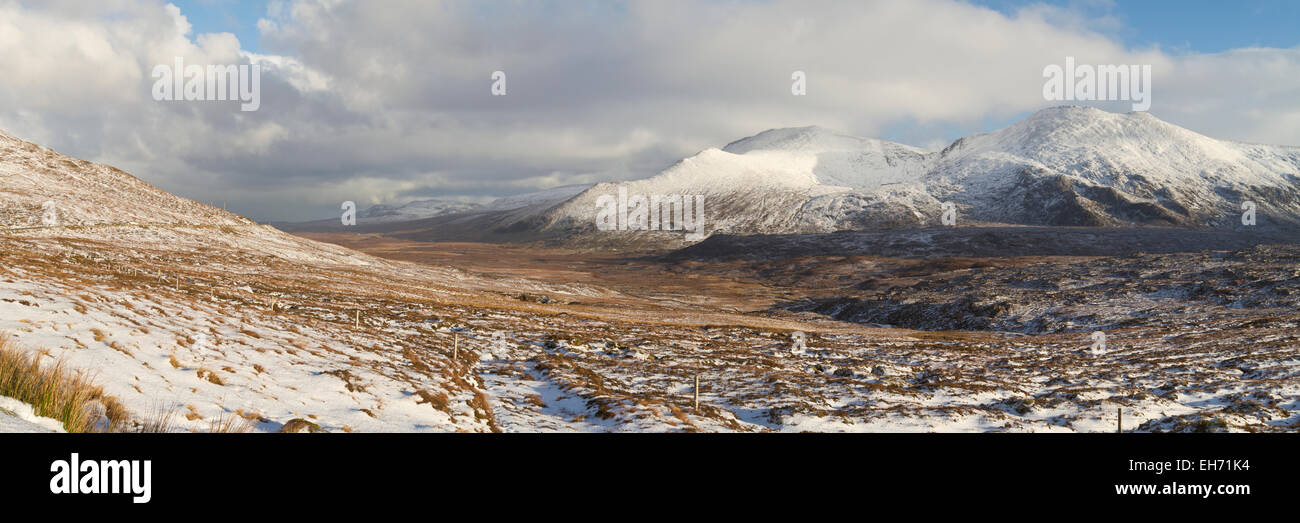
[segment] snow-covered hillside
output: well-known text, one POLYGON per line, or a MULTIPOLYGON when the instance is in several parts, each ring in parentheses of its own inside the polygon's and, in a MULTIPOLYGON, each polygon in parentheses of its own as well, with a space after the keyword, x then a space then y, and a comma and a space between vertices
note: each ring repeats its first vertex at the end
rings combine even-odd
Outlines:
POLYGON ((573 184, 532 192, 499 198, 485 206, 489 210, 510 210, 542 205, 553 205, 572 197, 590 188, 592 184, 573 184))
MULTIPOLYGON (((62 360, 70 369, 92 372, 108 393, 120 399, 137 422, 170 411, 174 430, 204 430, 240 417, 254 430, 271 431, 313 423, 327 430, 411 431, 493 431, 492 408, 473 369, 490 329, 475 329, 459 318, 467 309, 445 303, 500 295, 497 283, 453 270, 384 260, 331 244, 300 238, 203 204, 169 194, 112 167, 74 159, 5 134, 0 136, 0 253, 0 333, 11 335, 20 348, 41 354, 45 364, 62 360), (57 221, 45 223, 45 201, 56 201, 57 221)), ((0 402, 0 431, 41 429, 40 421, 0 402)), ((510 290, 560 296, 567 291, 508 278, 498 282, 510 290)), ((492 331, 497 340, 509 340, 512 332, 492 331)), ((568 292, 591 293, 576 284, 568 292)))
POLYGON ((390 205, 382 204, 371 206, 358 215, 358 223, 388 223, 417 220, 449 214, 471 212, 482 207, 478 204, 442 199, 416 200, 402 205, 390 205))
POLYGON ((1001 131, 962 139, 938 154, 924 182, 936 197, 958 202, 973 219, 1012 223, 1054 225, 1098 225, 1161 224, 1206 227, 1231 227, 1239 225, 1243 202, 1255 202, 1260 225, 1295 225, 1300 207, 1300 147, 1257 145, 1217 140, 1162 121, 1147 113, 1114 114, 1090 108, 1061 107, 1044 110, 1001 131))
POLYGON ((61 226, 82 226, 112 224, 139 224, 220 226, 253 225, 251 220, 213 207, 168 193, 113 167, 64 156, 48 148, 24 141, 0 130, 0 209, 0 228, 40 227, 52 222, 61 226))
POLYGON ((598 199, 625 186, 630 194, 705 195, 707 231, 737 234, 832 232, 838 230, 940 224, 943 201, 956 204, 961 222, 1106 226, 1159 225, 1230 228, 1239 225, 1243 202, 1255 202, 1260 227, 1296 226, 1300 218, 1300 147, 1258 145, 1216 140, 1159 120, 1147 113, 1116 114, 1086 107, 1059 107, 1042 110, 1001 131, 963 138, 941 151, 930 152, 886 141, 853 137, 818 127, 770 130, 690 157, 650 178, 619 184, 599 184, 550 212, 545 227, 581 234, 593 231, 598 199))
POLYGON ((505 211, 541 205, 554 205, 590 188, 591 184, 575 184, 499 198, 485 205, 464 202, 446 199, 431 199, 414 201, 401 205, 390 205, 382 204, 371 206, 358 215, 358 224, 392 223, 419 220, 453 214, 473 213, 479 211, 505 211))
POLYGON ((810 155, 816 157, 816 164, 812 169, 818 183, 824 185, 848 187, 860 191, 872 190, 885 185, 914 181, 924 173, 927 151, 909 146, 881 140, 855 137, 814 126, 801 128, 768 130, 757 135, 736 141, 723 148, 726 152, 741 155, 757 152, 781 152, 804 156, 810 155))

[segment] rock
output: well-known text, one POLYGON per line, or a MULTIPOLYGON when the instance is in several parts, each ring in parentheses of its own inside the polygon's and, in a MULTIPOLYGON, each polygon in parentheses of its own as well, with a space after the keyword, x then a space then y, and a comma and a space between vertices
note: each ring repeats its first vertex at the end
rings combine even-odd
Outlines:
POLYGON ((322 428, 317 424, 301 418, 295 418, 284 424, 280 431, 282 433, 300 433, 304 432, 315 433, 327 433, 328 431, 322 428))

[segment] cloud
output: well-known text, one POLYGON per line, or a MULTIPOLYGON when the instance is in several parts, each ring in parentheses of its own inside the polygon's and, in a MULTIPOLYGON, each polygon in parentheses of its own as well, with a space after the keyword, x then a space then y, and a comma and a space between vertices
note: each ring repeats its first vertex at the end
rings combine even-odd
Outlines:
MULTIPOLYGON (((816 124, 862 135, 898 134, 914 145, 933 146, 1050 104, 1042 99, 1042 68, 1072 55, 1079 64, 1152 64, 1154 79, 1152 114, 1212 137, 1300 145, 1300 62, 1298 49, 1241 49, 1215 54, 1170 54, 1158 49, 1126 49, 1115 36, 1125 28, 1104 6, 1073 9, 1033 5, 1009 14, 948 0, 900 2, 737 1, 573 2, 362 2, 314 0, 272 1, 259 26, 261 53, 249 53, 232 34, 194 34, 182 11, 157 0, 113 0, 88 7, 60 0, 35 7, 0 1, 0 128, 76 156, 112 163, 168 190, 205 201, 228 201, 231 209, 264 220, 305 219, 332 215, 342 199, 369 202, 439 196, 475 200, 571 183, 645 176, 688 154, 773 127, 816 124), (156 103, 150 96, 150 68, 177 56, 192 64, 258 63, 264 67, 260 110, 243 114, 235 103, 156 103), (791 96, 789 75, 797 69, 807 73, 807 96, 791 96), (491 74, 506 71, 508 96, 491 96, 491 74)), ((1102 104, 1108 110, 1127 110, 1127 104, 1102 104)))

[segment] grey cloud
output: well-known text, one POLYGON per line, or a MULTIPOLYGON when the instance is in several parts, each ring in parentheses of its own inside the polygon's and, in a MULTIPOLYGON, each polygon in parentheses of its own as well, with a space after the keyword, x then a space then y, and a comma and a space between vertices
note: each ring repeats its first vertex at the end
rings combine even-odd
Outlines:
POLYGON ((149 96, 151 65, 180 54, 190 62, 241 60, 230 35, 195 36, 162 2, 115 0, 98 9, 77 10, 64 1, 44 7, 0 6, 0 26, 19 35, 15 45, 0 44, 0 73, 22 71, 21 80, 0 85, 0 127, 64 152, 117 165, 171 191, 205 201, 228 201, 232 209, 262 220, 312 219, 333 214, 342 199, 366 202, 432 197, 480 200, 558 185, 647 176, 678 158, 770 128, 816 124, 870 137, 891 133, 914 145, 933 146, 1049 104, 1041 98, 1041 69, 1070 55, 1085 63, 1151 63, 1156 72, 1153 114, 1213 137, 1300 144, 1297 50, 1264 49, 1205 55, 1169 55, 1157 49, 1126 50, 1112 39, 1118 23, 1107 15, 1035 6, 1010 16, 962 3, 940 0, 908 2, 396 2, 286 2, 262 22, 262 108, 243 114, 231 103, 155 103, 149 96), (52 43, 77 38, 103 59, 70 56, 52 43), (790 96, 790 72, 808 73, 808 97, 790 96), (508 96, 490 96, 490 73, 507 71, 508 96))

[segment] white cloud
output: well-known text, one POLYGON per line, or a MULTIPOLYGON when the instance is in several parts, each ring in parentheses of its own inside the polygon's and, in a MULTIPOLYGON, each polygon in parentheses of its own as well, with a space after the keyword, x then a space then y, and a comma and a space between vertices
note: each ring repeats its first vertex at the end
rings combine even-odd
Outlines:
POLYGON ((911 124, 910 144, 934 146, 957 136, 1050 104, 1041 98, 1042 68, 1072 55, 1081 64, 1151 64, 1154 76, 1153 115, 1214 137, 1300 145, 1300 49, 1244 49, 1214 54, 1170 54, 1157 49, 1125 49, 1113 36, 1124 29, 1116 19, 1077 10, 1032 5, 1011 16, 968 4, 943 0, 896 2, 705 2, 555 3, 281 1, 272 2, 259 24, 261 51, 249 52, 232 34, 193 34, 183 12, 157 0, 113 0, 95 4, 55 1, 36 7, 0 2, 0 128, 74 155, 113 163, 166 188, 201 200, 229 200, 231 209, 265 219, 299 219, 332 214, 344 192, 357 202, 437 196, 476 198, 593 180, 593 172, 625 177, 646 174, 684 155, 772 127, 816 124, 870 136, 911 124), (255 62, 264 65, 261 110, 241 114, 234 103, 155 103, 149 94, 151 67, 177 56, 189 64, 255 62), (790 73, 796 69, 808 73, 808 96, 790 96, 790 73), (490 96, 490 72, 507 71, 509 95, 490 96))

